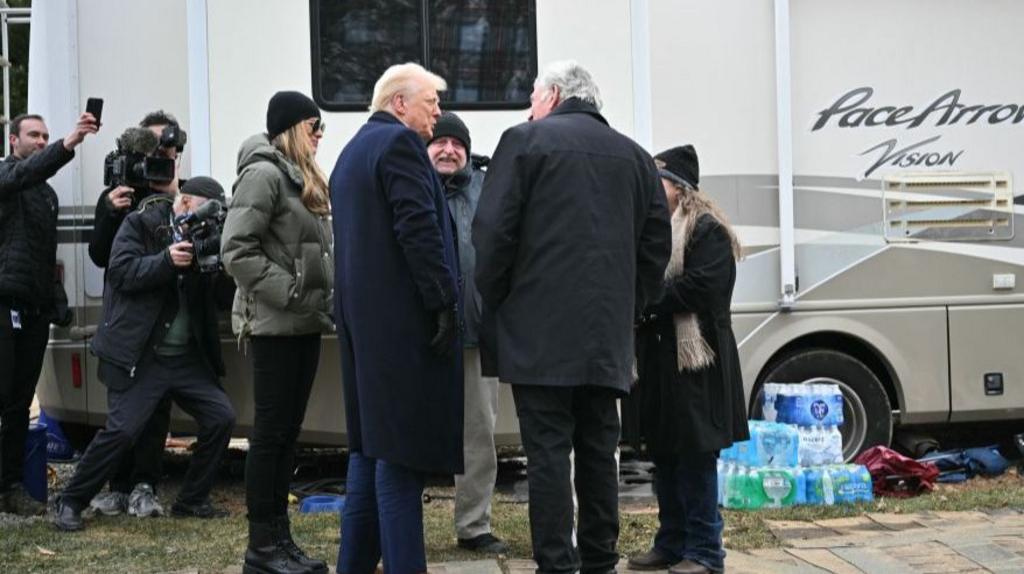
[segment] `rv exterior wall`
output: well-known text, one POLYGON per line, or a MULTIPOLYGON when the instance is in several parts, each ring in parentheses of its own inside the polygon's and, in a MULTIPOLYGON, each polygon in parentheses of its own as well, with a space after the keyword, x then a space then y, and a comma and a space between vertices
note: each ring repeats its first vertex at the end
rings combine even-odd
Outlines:
MULTIPOLYGON (((1024 5, 1016 0, 859 0, 791 0, 795 262, 799 287, 792 313, 777 313, 780 280, 774 0, 661 1, 536 0, 538 64, 571 57, 589 68, 600 86, 611 126, 634 136, 638 98, 650 98, 650 151, 692 142, 701 154, 701 188, 725 208, 746 249, 733 299, 745 382, 750 389, 786 347, 801 336, 823 332, 843 334, 874 350, 889 368, 880 374, 904 423, 1024 417, 1024 393, 1009 386, 1003 396, 984 396, 982 375, 1001 372, 1008 383, 1024 378, 1013 344, 1024 339, 1024 290, 991 288, 993 274, 1024 274, 1024 234, 1002 241, 885 243, 881 179, 892 172, 949 170, 1024 173, 1024 77, 1007 66, 1009 55, 1024 53, 1024 36, 1019 31, 1024 5), (646 10, 650 80, 634 75, 638 30, 644 29, 637 10, 646 10)), ((73 27, 76 58, 46 58, 50 77, 64 77, 78 98, 105 97, 104 130, 81 149, 75 185, 56 179, 64 213, 90 216, 102 187, 102 160, 122 130, 156 107, 171 111, 190 128, 186 2, 76 1, 77 19, 48 23, 73 27)), ((304 0, 207 0, 211 174, 230 189, 239 142, 264 128, 266 103, 273 92, 287 88, 312 93, 310 1, 304 0)), ((101 425, 106 399, 84 342, 69 340, 69 333, 85 334, 98 322, 102 273, 87 261, 84 244, 68 240, 58 251, 67 268, 67 291, 80 307, 77 331, 58 330, 40 388, 40 401, 54 412, 101 425), (86 368, 84 390, 69 387, 70 353, 79 353, 86 368)), ((306 440, 343 440, 335 341, 325 338, 323 360, 306 421, 306 440)), ((504 129, 526 119, 526 109, 460 112, 472 131, 475 152, 490 154, 504 129)), ((252 419, 248 365, 225 330, 229 376, 226 384, 238 411, 240 432, 252 419)), ((326 171, 369 113, 325 112, 328 129, 317 157, 326 171)), ((511 398, 503 385, 500 440, 516 441, 511 398)), ((40 2, 32 23, 39 14, 59 14, 40 2)), ((187 147, 182 175, 191 173, 187 147)), ((64 129, 52 122, 50 132, 59 137, 64 129)))

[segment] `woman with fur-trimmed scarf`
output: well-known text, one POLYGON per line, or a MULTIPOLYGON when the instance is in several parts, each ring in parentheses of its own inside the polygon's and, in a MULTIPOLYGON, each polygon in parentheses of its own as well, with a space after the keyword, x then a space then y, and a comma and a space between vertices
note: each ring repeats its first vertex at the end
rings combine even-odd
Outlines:
POLYGON ((719 206, 698 189, 699 165, 694 147, 687 145, 666 150, 655 157, 672 215, 672 253, 665 275, 664 298, 644 311, 637 333, 637 366, 639 379, 632 398, 636 406, 648 455, 654 463, 660 525, 651 550, 628 561, 633 569, 662 569, 670 566, 670 574, 718 572, 724 569, 723 522, 717 506, 717 457, 720 450, 748 437, 746 407, 737 348, 731 325, 730 304, 741 245, 719 206))

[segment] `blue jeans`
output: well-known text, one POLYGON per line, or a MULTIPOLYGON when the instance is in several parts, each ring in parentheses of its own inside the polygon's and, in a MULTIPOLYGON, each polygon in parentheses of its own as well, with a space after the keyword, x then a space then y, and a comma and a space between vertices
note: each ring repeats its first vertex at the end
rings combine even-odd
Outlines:
POLYGON ((659 529, 655 537, 654 546, 657 551, 677 562, 686 559, 697 562, 714 571, 721 572, 724 568, 725 553, 722 544, 723 521, 717 505, 717 481, 716 456, 714 452, 690 454, 676 457, 654 459, 656 493, 659 505, 659 529))
POLYGON ((346 498, 341 527, 341 538, 337 568, 338 574, 372 574, 382 557, 387 574, 417 574, 427 571, 423 531, 422 495, 424 487, 424 475, 411 469, 381 460, 366 457, 357 452, 350 452, 349 456, 346 489, 346 498))

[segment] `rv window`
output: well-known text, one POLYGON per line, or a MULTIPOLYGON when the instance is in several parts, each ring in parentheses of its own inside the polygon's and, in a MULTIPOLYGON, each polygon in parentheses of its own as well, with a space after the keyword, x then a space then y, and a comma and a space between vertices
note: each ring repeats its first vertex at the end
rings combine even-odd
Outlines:
POLYGON ((537 69, 535 0, 310 0, 314 99, 326 110, 365 110, 369 104, 374 83, 389 65, 410 61, 418 62, 445 78, 449 89, 441 95, 446 109, 523 109, 529 106, 529 96, 537 69))

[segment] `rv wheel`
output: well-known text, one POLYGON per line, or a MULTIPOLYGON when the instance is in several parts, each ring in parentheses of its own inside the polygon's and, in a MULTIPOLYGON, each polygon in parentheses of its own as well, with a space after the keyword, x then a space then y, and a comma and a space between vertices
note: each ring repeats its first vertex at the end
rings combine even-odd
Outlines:
MULTIPOLYGON (((813 384, 811 383, 837 384, 842 391, 844 400, 843 414, 844 422, 840 429, 843 439, 843 458, 848 461, 870 446, 890 444, 893 424, 892 411, 886 392, 876 375, 863 363, 852 356, 841 352, 823 349, 811 349, 797 352, 781 359, 770 367, 761 381, 762 385, 767 382, 813 384)), ((760 414, 761 392, 759 387, 755 411, 760 414)))

